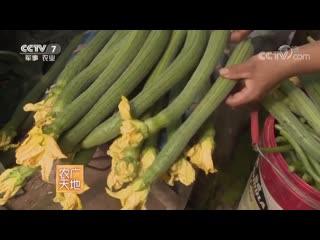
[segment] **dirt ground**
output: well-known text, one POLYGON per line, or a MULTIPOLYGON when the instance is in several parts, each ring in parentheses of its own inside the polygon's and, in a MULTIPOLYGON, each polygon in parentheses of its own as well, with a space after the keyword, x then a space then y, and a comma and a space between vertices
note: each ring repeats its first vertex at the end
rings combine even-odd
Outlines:
MULTIPOLYGON (((84 210, 117 210, 121 209, 120 202, 106 194, 105 188, 106 186, 106 179, 109 172, 108 166, 111 164, 110 158, 105 155, 104 152, 98 149, 93 159, 90 163, 90 167, 85 167, 85 180, 90 189, 80 196, 84 210)), ((60 204, 52 202, 55 196, 55 185, 45 183, 41 178, 40 173, 39 173, 28 181, 25 187, 17 194, 18 195, 7 202, 6 207, 13 210, 62 210, 60 204)), ((152 210, 163 210, 184 209, 186 202, 191 191, 192 187, 185 187, 180 185, 174 190, 162 182, 157 182, 153 187, 147 203, 147 209, 152 210)))

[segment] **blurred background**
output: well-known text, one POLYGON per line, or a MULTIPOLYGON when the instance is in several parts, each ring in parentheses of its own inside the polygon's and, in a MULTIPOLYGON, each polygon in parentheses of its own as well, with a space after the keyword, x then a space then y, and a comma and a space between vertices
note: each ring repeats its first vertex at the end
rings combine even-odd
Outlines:
POLYGON ((73 36, 82 31, 76 30, 0 30, 0 107, 1 111, 0 118, 0 126, 4 124, 9 119, 17 104, 26 94, 39 79, 41 75, 45 73, 51 66, 52 62, 45 62, 41 61, 29 62, 25 61, 23 57, 19 54, 21 50, 20 49, 23 44, 35 44, 58 43, 63 48, 73 36))

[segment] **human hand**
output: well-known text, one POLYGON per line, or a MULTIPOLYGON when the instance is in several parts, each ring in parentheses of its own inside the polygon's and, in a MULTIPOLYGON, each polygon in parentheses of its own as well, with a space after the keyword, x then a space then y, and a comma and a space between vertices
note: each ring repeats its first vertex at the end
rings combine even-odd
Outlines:
POLYGON ((243 88, 238 92, 232 95, 227 98, 226 103, 231 106, 234 107, 245 104, 251 102, 259 101, 282 80, 287 78, 288 73, 287 69, 289 68, 288 63, 284 60, 276 60, 276 58, 268 60, 259 58, 259 55, 257 55, 252 57, 244 63, 237 65, 229 66, 224 68, 220 70, 220 75, 226 78, 233 80, 243 80, 243 88))
POLYGON ((248 36, 253 30, 235 30, 231 33, 230 40, 231 42, 236 43, 240 42, 242 40, 248 36))

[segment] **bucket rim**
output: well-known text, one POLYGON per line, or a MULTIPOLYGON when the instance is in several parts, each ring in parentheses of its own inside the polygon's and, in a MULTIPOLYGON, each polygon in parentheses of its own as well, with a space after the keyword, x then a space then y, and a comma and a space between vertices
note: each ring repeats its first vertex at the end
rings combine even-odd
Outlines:
MULTIPOLYGON (((320 205, 320 191, 310 185, 295 173, 291 173, 289 170, 289 166, 284 157, 281 153, 266 153, 265 155, 269 158, 271 162, 277 166, 287 178, 293 184, 307 196, 312 199, 320 205)), ((263 130, 262 145, 265 147, 276 147, 278 146, 276 141, 275 126, 276 119, 271 115, 269 115, 266 120, 264 126, 263 130)), ((286 185, 290 188, 291 192, 303 200, 306 200, 305 197, 295 191, 290 185, 286 183, 286 185)), ((274 174, 279 175, 275 171, 274 174)))

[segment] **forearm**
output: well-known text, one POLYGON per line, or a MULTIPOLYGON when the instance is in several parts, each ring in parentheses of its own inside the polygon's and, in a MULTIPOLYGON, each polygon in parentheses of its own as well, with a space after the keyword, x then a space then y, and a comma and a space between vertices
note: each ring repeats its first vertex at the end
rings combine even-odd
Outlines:
POLYGON ((284 60, 281 61, 280 66, 283 67, 286 77, 292 77, 297 75, 316 72, 320 72, 320 41, 304 45, 300 47, 293 49, 292 55, 288 59, 284 60))

